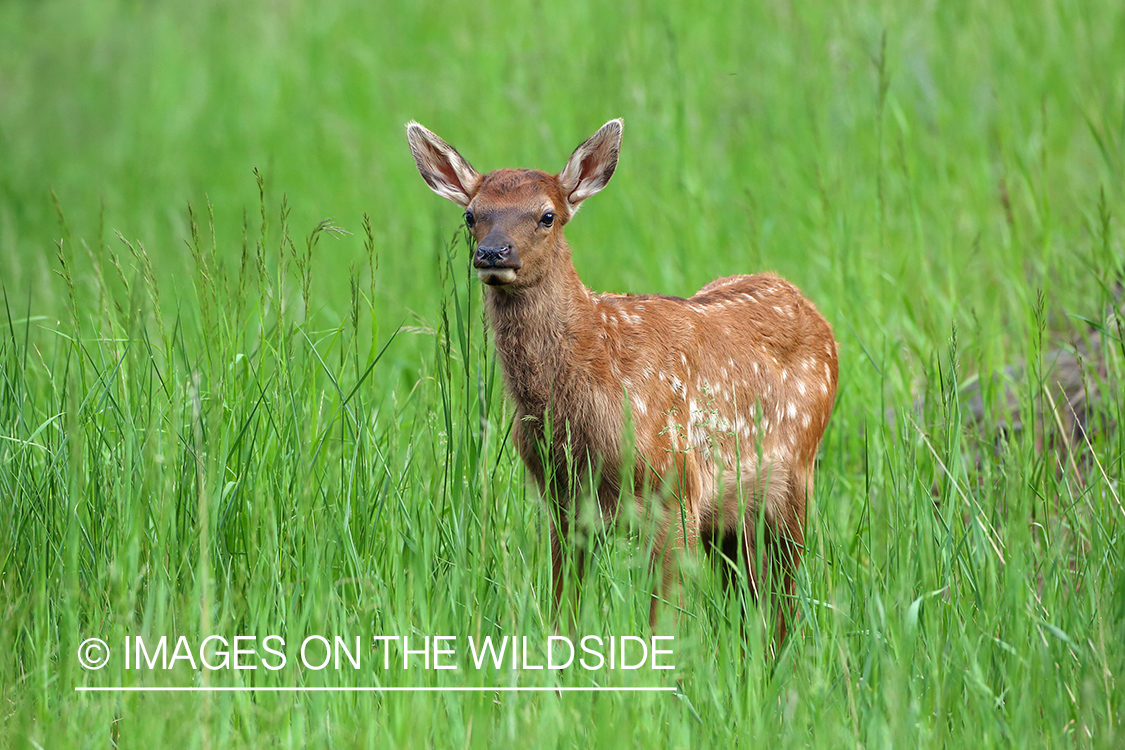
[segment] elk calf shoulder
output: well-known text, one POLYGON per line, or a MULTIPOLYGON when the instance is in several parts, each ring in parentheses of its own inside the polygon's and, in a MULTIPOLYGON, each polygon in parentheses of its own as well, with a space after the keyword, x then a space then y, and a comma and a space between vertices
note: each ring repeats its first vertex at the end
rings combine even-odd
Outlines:
MULTIPOLYGON (((689 299, 652 295, 593 294, 578 278, 563 231, 584 200, 604 188, 616 168, 623 121, 611 120, 578 147, 559 174, 507 168, 481 175, 452 147, 417 122, 407 125, 408 140, 419 171, 433 190, 464 208, 466 224, 477 242, 472 262, 482 282, 506 385, 515 403, 514 443, 550 506, 552 561, 556 604, 562 599, 576 495, 592 489, 606 518, 615 517, 622 486, 632 487, 641 512, 658 511, 652 563, 659 575, 650 615, 655 625, 658 598, 667 598, 674 584, 674 551, 699 545, 736 559, 756 595, 768 581, 772 592, 791 595, 802 546, 806 500, 812 495, 815 456, 834 404, 837 381, 836 345, 829 325, 793 284, 769 274, 720 277, 689 299), (632 423, 633 452, 625 450, 625 403, 632 423), (591 476, 597 486, 582 485, 591 476)), ((785 637, 784 606, 778 620, 779 637, 785 637)))

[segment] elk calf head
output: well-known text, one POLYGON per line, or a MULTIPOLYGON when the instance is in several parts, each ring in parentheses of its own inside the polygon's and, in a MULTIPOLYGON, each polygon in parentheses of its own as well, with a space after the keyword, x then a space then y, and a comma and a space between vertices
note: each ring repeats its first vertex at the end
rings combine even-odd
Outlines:
POLYGON ((408 140, 419 171, 429 186, 437 193, 463 207, 465 222, 477 243, 473 264, 482 282, 491 286, 514 290, 536 285, 550 274, 558 257, 565 252, 561 230, 586 198, 600 191, 609 181, 616 167, 621 140, 623 122, 618 118, 607 123, 577 149, 558 175, 527 169, 503 169, 484 175, 479 174, 458 152, 422 125, 412 121, 407 127, 408 140))

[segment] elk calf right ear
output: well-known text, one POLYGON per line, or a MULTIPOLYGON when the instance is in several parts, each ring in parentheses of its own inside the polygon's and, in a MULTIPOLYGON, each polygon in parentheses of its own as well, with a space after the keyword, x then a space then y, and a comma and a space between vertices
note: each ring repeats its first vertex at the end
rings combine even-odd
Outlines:
POLYGON ((407 138, 419 172, 434 192, 464 207, 468 206, 481 182, 481 176, 456 150, 435 134, 417 122, 411 121, 407 126, 407 138))
POLYGON ((574 151, 563 171, 559 173, 558 178, 571 210, 571 214, 577 211, 579 205, 584 199, 597 193, 607 185, 615 170, 618 160, 623 128, 623 120, 619 118, 608 122, 574 151))

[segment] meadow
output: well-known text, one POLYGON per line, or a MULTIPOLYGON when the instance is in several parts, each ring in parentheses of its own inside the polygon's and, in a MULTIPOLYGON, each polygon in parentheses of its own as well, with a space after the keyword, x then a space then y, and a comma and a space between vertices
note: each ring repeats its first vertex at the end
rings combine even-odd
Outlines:
MULTIPOLYGON (((710 3, 704 12, 658 3, 363 3, 14 0, 0 6, 0 747, 754 747, 1119 747, 1125 744, 1125 500, 1124 321, 1116 314, 1125 263, 1125 6, 1115 1, 710 3), (831 322, 840 345, 840 396, 821 451, 790 640, 775 650, 759 610, 745 616, 706 561, 687 559, 671 670, 476 669, 462 650, 452 670, 380 668, 371 636, 524 636, 538 644, 555 634, 544 511, 507 437, 511 419, 457 208, 433 195, 416 173, 402 126, 414 118, 449 140, 481 171, 512 165, 559 171, 573 148, 608 119, 625 117, 623 155, 613 180, 566 229, 580 276, 594 290, 690 295, 717 276, 773 269, 796 283, 831 322), (362 636, 365 668, 252 670, 126 667, 124 640, 214 636, 362 636), (84 687, 519 687, 541 692, 81 692, 84 687), (1053 369, 1059 349, 1080 347, 1088 429, 1066 433, 1053 369), (105 669, 84 669, 79 646, 97 636, 115 652, 105 669), (592 686, 675 688, 667 692, 567 692, 592 686)), ((646 551, 620 530, 597 553, 573 627, 580 634, 649 636, 646 551)))

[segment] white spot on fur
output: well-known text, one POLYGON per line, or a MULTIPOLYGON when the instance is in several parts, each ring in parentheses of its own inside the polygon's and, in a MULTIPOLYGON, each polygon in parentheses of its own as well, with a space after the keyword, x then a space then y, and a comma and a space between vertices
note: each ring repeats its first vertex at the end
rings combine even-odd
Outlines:
POLYGON ((797 417, 797 411, 796 407, 793 403, 789 403, 787 411, 788 411, 788 415, 791 419, 797 417))
POLYGON ((647 413, 647 407, 643 399, 639 395, 631 394, 631 399, 634 411, 644 417, 647 413))
POLYGON ((783 311, 781 307, 774 305, 773 308, 778 314, 783 314, 784 311, 783 311))
POLYGON ((802 425, 804 428, 808 428, 810 424, 810 417, 808 413, 807 413, 802 416, 802 425))
POLYGON ((781 373, 781 378, 782 382, 786 382, 788 375, 786 370, 782 368, 781 373))
POLYGON ((827 395, 829 391, 827 382, 822 382, 821 385, 822 394, 827 395))
POLYGON ((801 395, 806 395, 806 384, 802 381, 797 381, 796 383, 798 390, 801 395))

